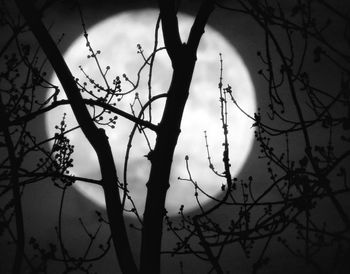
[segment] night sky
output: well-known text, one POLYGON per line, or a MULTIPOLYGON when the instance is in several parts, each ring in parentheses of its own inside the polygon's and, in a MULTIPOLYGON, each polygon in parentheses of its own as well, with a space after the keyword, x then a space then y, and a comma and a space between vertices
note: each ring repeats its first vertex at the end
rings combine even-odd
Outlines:
MULTIPOLYGON (((258 72, 264 67, 256 52, 264 50, 264 33, 261 27, 256 25, 250 17, 239 13, 216 9, 210 18, 209 25, 223 34, 239 52, 247 67, 255 87, 258 107, 262 108, 261 112, 264 118, 269 101, 267 94, 267 83, 258 72)), ((47 247, 48 243, 56 241, 55 228, 57 224, 60 201, 60 192, 49 179, 26 187, 23 199, 24 207, 25 229, 27 243, 31 237, 35 237, 43 247, 47 247)), ((80 255, 88 244, 88 239, 79 220, 80 217, 88 229, 92 231, 96 230, 98 226, 96 209, 105 214, 104 210, 97 207, 73 188, 67 192, 63 209, 63 224, 64 242, 76 257, 80 255)), ((59 47, 63 53, 82 31, 77 10, 72 8, 70 1, 64 1, 51 8, 44 18, 44 22, 48 25, 52 24, 51 33, 57 37, 64 32, 65 36, 59 47)), ((87 28, 108 17, 125 11, 152 7, 156 8, 155 1, 90 1, 83 1, 82 8, 87 28)), ((268 265, 261 269, 261 273, 317 273, 312 266, 305 266, 304 262, 293 255, 274 237, 266 254, 271 259, 268 265)), ((226 248, 221 260, 223 267, 233 273, 243 274, 252 272, 252 266, 264 245, 266 240, 256 243, 252 251, 251 257, 247 259, 238 242, 226 248)), ((258 192, 266 188, 270 182, 265 159, 259 159, 260 151, 259 143, 255 142, 244 167, 239 174, 235 175, 239 179, 247 180, 249 176, 254 177, 254 189, 258 192)), ((206 263, 199 260, 193 256, 184 256, 172 257, 168 255, 163 255, 162 260, 163 273, 207 273, 210 268, 206 263), (184 271, 180 272, 182 264, 184 271)), ((328 69, 327 60, 322 64, 314 65, 311 58, 305 65, 315 76, 311 79, 326 89, 338 89, 341 77, 338 71, 328 69)), ((118 266, 113 249, 102 259, 93 263, 93 271, 100 273, 117 273, 118 266)), ((13 256, 14 249, 12 245, 6 244, 6 239, 0 237, 0 273, 9 273, 13 256)), ((332 223, 335 227, 341 222, 332 209, 332 206, 328 200, 322 202, 314 213, 319 219, 332 223)), ((304 146, 301 135, 292 137, 290 141, 292 157, 297 161, 303 157, 304 146)), ((237 214, 237 210, 227 207, 216 212, 214 218, 221 224, 226 224, 232 214, 237 214)), ((333 247, 321 252, 317 260, 327 269, 331 269, 329 263, 336 252, 333 247)), ((42 117, 38 117, 31 125, 38 139, 45 139, 44 121, 42 117)), ((136 259, 139 255, 140 232, 131 228, 129 236, 136 259)), ((198 1, 183 1, 180 10, 193 16, 198 8, 198 1)), ((345 48, 349 54, 349 47, 343 39, 340 27, 339 32, 335 31, 330 39, 334 45, 345 48)), ((170 251, 174 246, 176 242, 173 235, 167 233, 165 228, 163 238, 163 248, 170 251)), ((109 236, 108 227, 103 226, 93 248, 97 251, 99 243, 105 243, 109 236)), ((311 132, 311 139, 317 144, 321 144, 326 139, 321 128, 311 132)), ((285 140, 283 136, 274 138, 273 145, 276 150, 284 150, 285 140)), ((292 242, 296 241, 295 229, 287 229, 283 236, 292 242)), ((350 13, 350 5, 344 1, 335 1, 344 12, 350 13)), ((346 209, 350 213, 349 194, 341 199, 346 209)), ((59 266, 53 263, 48 273, 61 273, 59 266)), ((339 142, 335 141, 334 146, 340 152, 344 149, 339 142)), ((273 120, 270 124, 278 127, 281 123, 273 120)), ((277 194, 271 193, 269 197, 273 200, 277 198, 277 194)), ((136 223, 135 219, 129 218, 127 224, 136 223)), ((33 37, 28 37, 28 42, 34 45, 33 37)), ((291 5, 286 4, 287 11, 291 12, 291 5)), ((294 115, 287 102, 286 108, 294 115)), ((320 18, 324 18, 328 15, 320 13, 320 18)), ((291 98, 287 96, 283 98, 288 102, 291 98)))

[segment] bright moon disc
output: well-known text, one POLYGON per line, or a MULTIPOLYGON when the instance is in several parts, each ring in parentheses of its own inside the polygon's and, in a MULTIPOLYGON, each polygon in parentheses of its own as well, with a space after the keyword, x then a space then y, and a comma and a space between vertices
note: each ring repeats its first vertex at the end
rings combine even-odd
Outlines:
MULTIPOLYGON (((204 131, 206 131, 212 164, 218 173, 225 171, 222 160, 224 139, 220 115, 219 84, 220 68, 219 53, 222 53, 224 63, 223 80, 224 88, 229 84, 232 88, 232 93, 239 106, 251 116, 255 112, 256 104, 254 88, 247 69, 234 47, 218 31, 207 25, 197 53, 197 61, 190 90, 190 95, 186 105, 181 127, 181 132, 175 152, 166 202, 166 208, 170 216, 176 214, 182 204, 187 212, 198 207, 195 197, 195 184, 209 195, 216 196, 221 192, 221 187, 225 182, 224 178, 216 176, 209 166, 204 131), (189 179, 185 158, 187 154, 189 158, 189 169, 193 181, 182 179, 189 179)), ((101 75, 110 66, 105 78, 111 87, 116 76, 120 76, 122 92, 129 91, 133 87, 121 76, 125 73, 132 83, 136 83, 138 70, 145 63, 136 45, 141 44, 144 57, 148 58, 154 50, 155 27, 158 16, 157 10, 148 9, 121 13, 104 20, 87 30, 90 43, 95 52, 100 51, 98 58, 101 72, 93 58, 86 58, 89 53, 84 36, 80 35, 63 55, 70 69, 81 85, 85 82, 87 90, 95 90, 94 96, 103 96, 103 91, 99 95, 86 75, 105 88, 106 82, 101 75)), ((155 134, 150 130, 145 130, 145 134, 136 130, 129 156, 126 178, 129 194, 139 213, 142 217, 147 190, 146 185, 149 174, 150 164, 145 155, 149 154, 149 147, 154 148, 155 134)), ((229 100, 228 105, 228 122, 231 168, 232 175, 237 176, 249 154, 253 141, 252 121, 229 100)), ((69 171, 75 176, 100 180, 100 173, 96 155, 80 129, 76 129, 67 134, 74 148, 73 159, 74 166, 69 171)), ((124 162, 130 133, 134 124, 119 115, 114 128, 98 125, 106 130, 112 149, 120 183, 124 184, 124 162)), ((156 55, 152 75, 152 96, 167 92, 171 80, 172 68, 165 50, 160 50, 156 55)), ((119 101, 114 99, 117 108, 132 114, 131 105, 135 100, 136 92, 142 105, 147 102, 149 94, 148 78, 150 68, 147 64, 140 74, 140 80, 137 90, 126 95, 119 101)), ((56 131, 54 126, 59 124, 65 112, 67 129, 76 127, 77 123, 69 106, 60 106, 45 115, 47 135, 51 138, 56 131)), ((102 188, 93 184, 77 181, 74 185, 82 194, 101 207, 105 207, 102 188)), ((184 14, 178 14, 182 42, 186 42, 194 18, 184 14)), ((161 98, 153 103, 151 122, 156 125, 160 121, 165 99, 161 98)), ((57 77, 53 75, 51 81, 61 89, 58 99, 66 99, 57 77)), ((197 198, 203 205, 210 199, 200 191, 197 198)), ((159 32, 158 49, 164 46, 160 27, 159 32)), ((137 102, 132 110, 138 115, 141 105, 137 102)), ((132 206, 130 200, 126 198, 126 209, 130 210, 132 206)), ((150 121, 148 108, 143 118, 150 121)), ((93 98, 84 91, 83 96, 87 98, 93 98)))

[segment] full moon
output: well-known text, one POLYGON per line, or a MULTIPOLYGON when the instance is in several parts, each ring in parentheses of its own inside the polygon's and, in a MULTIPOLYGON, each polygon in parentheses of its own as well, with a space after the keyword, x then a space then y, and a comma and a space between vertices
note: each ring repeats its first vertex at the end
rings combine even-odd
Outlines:
MULTIPOLYGON (((252 116, 256 109, 255 91, 248 71, 240 56, 231 43, 215 29, 207 25, 197 53, 197 61, 181 126, 181 132, 175 152, 171 173, 170 184, 166 201, 166 209, 169 215, 177 214, 182 204, 186 213, 199 207, 195 196, 196 186, 212 197, 221 194, 221 187, 225 182, 224 178, 217 176, 209 167, 206 139, 208 145, 211 161, 216 171, 220 174, 225 170, 222 162, 224 137, 220 117, 220 95, 218 87, 220 75, 220 63, 219 54, 222 53, 223 63, 223 86, 230 85, 236 102, 244 112, 252 116)), ((87 30, 89 41, 94 51, 98 53, 98 63, 92 58, 86 58, 90 53, 83 35, 79 36, 64 53, 64 57, 72 73, 87 90, 94 90, 97 84, 105 88, 107 80, 111 86, 114 79, 119 75, 121 82, 122 93, 132 89, 133 85, 139 81, 137 89, 125 95, 119 100, 115 99, 116 107, 126 112, 138 114, 142 106, 147 102, 149 94, 149 65, 145 66, 138 75, 139 70, 154 50, 155 30, 158 12, 152 9, 146 9, 120 13, 101 21, 87 30), (130 81, 123 78, 124 73, 130 81), (103 76, 108 66, 108 73, 103 76)), ((127 184, 131 199, 126 199, 126 214, 131 214, 133 203, 142 217, 147 190, 146 185, 151 165, 145 156, 154 147, 156 135, 150 130, 136 131, 129 154, 127 173, 124 177, 124 164, 130 132, 135 124, 119 115, 114 128, 98 125, 105 129, 111 145, 120 183, 127 184)), ((253 141, 252 121, 240 110, 232 102, 228 102, 228 124, 230 148, 231 174, 236 177, 244 165, 250 151, 253 141)), ((100 180, 100 173, 97 158, 92 148, 79 128, 66 133, 74 147, 73 160, 74 165, 69 172, 78 177, 100 180)), ((170 61, 165 50, 158 50, 153 65, 151 88, 152 96, 167 92, 171 79, 172 69, 170 61)), ((77 123, 73 113, 69 106, 65 105, 56 108, 45 115, 46 131, 49 138, 56 133, 55 125, 59 125, 65 112, 67 130, 77 127, 77 123)), ((73 186, 83 195, 100 207, 105 207, 102 188, 97 185, 77 180, 73 186)), ((151 104, 151 117, 147 108, 142 119, 149 120, 157 126, 161 118, 165 98, 161 98, 151 104)), ((178 14, 181 41, 186 42, 194 17, 184 14, 178 14)), ((50 81, 61 89, 58 100, 66 98, 57 78, 54 73, 50 81)), ((198 199, 203 206, 211 200, 199 190, 198 199)), ((165 47, 160 27, 158 37, 158 48, 165 47)), ((93 98, 87 91, 82 94, 87 98, 93 98)), ((52 95, 52 91, 48 92, 47 98, 52 95)))

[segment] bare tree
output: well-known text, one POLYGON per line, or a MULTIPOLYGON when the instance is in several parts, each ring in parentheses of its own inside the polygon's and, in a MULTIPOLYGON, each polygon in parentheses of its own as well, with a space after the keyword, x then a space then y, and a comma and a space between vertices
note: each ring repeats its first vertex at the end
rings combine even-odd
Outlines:
MULTIPOLYGON (((0 86, 1 152, 1 221, 0 232, 15 245, 12 273, 47 272, 49 262, 61 262, 65 273, 77 271, 91 272, 90 263, 99 260, 108 253, 112 242, 121 273, 161 273, 161 254, 193 256, 209 263, 208 273, 224 273, 230 269, 220 261, 229 247, 239 244, 247 257, 256 250, 252 272, 256 273, 269 263, 268 253, 275 239, 296 257, 302 259, 316 273, 342 273, 349 269, 346 264, 350 248, 348 207, 346 200, 349 194, 347 171, 350 152, 348 135, 350 115, 349 87, 350 79, 349 29, 350 21, 349 15, 324 1, 297 1, 283 4, 276 1, 237 1, 231 4, 208 0, 201 1, 187 41, 183 42, 180 36, 177 15, 179 2, 175 1, 158 1, 159 15, 156 31, 161 23, 166 51, 172 63, 172 81, 166 94, 151 96, 138 115, 124 112, 110 103, 122 93, 119 77, 112 84, 108 84, 102 69, 101 74, 107 85, 103 87, 90 79, 104 96, 94 99, 83 98, 81 93, 88 90, 71 73, 55 41, 41 19, 42 15, 55 1, 34 2, 26 0, 15 0, 16 5, 24 20, 13 15, 14 7, 2 0, 1 25, 9 32, 0 52, 2 60, 0 86), (180 220, 167 217, 165 202, 174 152, 180 132, 182 119, 197 58, 196 53, 210 15, 215 8, 246 16, 262 29, 264 43, 257 53, 262 65, 258 73, 266 82, 265 88, 259 87, 258 91, 269 102, 253 115, 246 113, 235 98, 230 85, 225 83, 222 76, 224 60, 220 59, 221 69, 218 88, 223 132, 223 172, 218 172, 210 161, 211 155, 206 137, 209 166, 222 182, 222 196, 210 197, 213 203, 206 207, 199 202, 198 195, 208 195, 197 184, 191 174, 189 158, 185 159, 188 177, 179 179, 193 183, 199 210, 191 215, 185 214, 180 206, 180 220), (103 127, 115 125, 113 117, 105 124, 98 118, 111 113, 127 119, 142 132, 146 129, 156 132, 156 140, 147 157, 151 164, 147 187, 145 210, 141 218, 135 209, 141 229, 140 263, 136 262, 127 231, 124 202, 128 187, 118 179, 110 143, 103 127), (105 198, 107 218, 97 211, 98 228, 92 233, 79 218, 81 225, 89 240, 88 247, 82 256, 75 256, 68 250, 63 238, 62 209, 66 193, 77 179, 102 186, 105 198), (97 155, 102 179, 78 178, 69 174, 74 148, 67 136, 65 117, 56 128, 57 134, 50 140, 37 141, 30 127, 31 121, 64 103, 70 105, 81 129, 97 155), (58 246, 51 244, 46 249, 37 240, 26 235, 22 201, 26 188, 49 177, 62 192, 58 224, 56 228, 58 246), (260 148, 259 158, 266 166, 267 178, 255 178, 254 174, 247 179, 236 178, 231 174, 229 130, 234 132, 234 125, 227 124, 227 104, 233 105, 245 114, 255 128, 256 141, 260 148), (151 103, 165 97, 166 102, 160 123, 156 126, 142 114, 151 103), (89 255, 102 226, 109 227, 111 236, 93 256, 89 255), (161 245, 164 226, 178 241, 174 249, 163 250, 161 245), (326 66, 339 73, 339 78, 326 85, 317 70, 326 66), (44 68, 49 62, 62 85, 63 91, 48 81, 44 68), (33 50, 20 39, 27 34, 34 35, 39 47, 33 50), (218 222, 216 215, 223 209, 233 211, 228 222, 218 222), (50 89, 53 94, 42 103, 38 98, 38 89, 50 89), (332 264, 323 264, 320 260, 324 254, 332 254, 332 264), (323 18, 314 19, 318 13, 328 15, 336 21, 335 25, 323 18), (331 41, 335 31, 339 32, 339 25, 343 32, 337 36, 343 41, 338 44, 331 41), (329 215, 337 214, 341 227, 330 222, 329 215), (88 107, 103 109, 99 114, 89 114, 88 107), (34 257, 27 247, 27 242, 41 257, 34 257), (56 99, 62 91, 66 94, 67 100, 56 99), (11 45, 16 45, 16 53, 9 55, 11 45), (54 141, 49 151, 45 147, 49 141, 54 141), (40 51, 44 53, 44 60, 37 58, 40 51), (319 217, 319 211, 331 212, 319 217)), ((98 62, 98 55, 90 44, 84 21, 83 28, 90 56, 98 62)), ((158 49, 155 40, 155 50, 145 61, 151 68, 158 49)))

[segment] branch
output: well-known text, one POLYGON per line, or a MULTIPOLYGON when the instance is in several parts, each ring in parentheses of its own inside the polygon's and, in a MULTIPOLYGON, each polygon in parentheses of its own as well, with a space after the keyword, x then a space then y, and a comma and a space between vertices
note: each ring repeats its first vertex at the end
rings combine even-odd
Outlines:
POLYGON ((39 14, 35 9, 31 1, 25 0, 16 0, 17 6, 29 25, 33 33, 53 67, 66 93, 67 97, 70 102, 73 112, 84 134, 96 152, 99 162, 102 178, 102 182, 105 195, 107 212, 116 253, 121 269, 123 273, 138 273, 137 268, 132 253, 126 230, 123 214, 123 208, 121 204, 118 187, 116 187, 118 180, 113 157, 109 143, 104 131, 97 128, 92 119, 71 73, 57 46, 41 21, 39 14))
MULTIPOLYGON (((13 195, 13 200, 15 212, 16 228, 17 237, 15 241, 16 241, 16 250, 15 257, 12 270, 14 274, 21 273, 21 269, 24 255, 25 239, 24 225, 23 218, 23 214, 21 198, 21 194, 19 182, 18 171, 21 160, 16 157, 15 148, 11 136, 7 127, 6 126, 2 127, 1 129, 3 132, 5 141, 8 152, 10 164, 11 165, 10 172, 10 186, 12 187, 13 195)), ((6 119, 6 115, 3 111, 3 106, 2 101, 0 96, 0 101, 1 105, 0 108, 0 112, 1 122, 6 119)))
MULTIPOLYGON (((136 117, 113 106, 103 102, 90 99, 82 99, 84 103, 84 104, 92 106, 98 106, 106 110, 108 110, 125 118, 139 125, 144 126, 154 131, 157 131, 157 126, 147 121, 143 120, 140 118, 136 117)), ((10 125, 19 125, 24 122, 27 122, 34 119, 39 115, 49 111, 57 107, 58 106, 71 104, 69 100, 60 100, 52 103, 50 106, 46 107, 34 112, 10 122, 10 125)))
POLYGON ((187 42, 189 49, 190 47, 193 51, 195 53, 198 47, 201 38, 205 31, 204 32, 205 25, 206 25, 210 15, 214 9, 214 4, 213 0, 205 0, 202 4, 198 12, 190 32, 189 37, 187 42))
POLYGON ((175 0, 159 0, 158 3, 160 11, 160 15, 162 24, 163 36, 166 49, 169 56, 172 62, 173 63, 179 56, 179 50, 182 44, 179 32, 177 14, 176 16, 177 11, 175 5, 175 0))
POLYGON ((213 253, 210 247, 210 246, 206 240, 198 221, 198 216, 197 216, 193 218, 193 219, 195 230, 197 231, 199 239, 200 239, 200 244, 203 248, 205 251, 205 253, 208 257, 208 259, 217 273, 219 274, 223 274, 224 273, 219 263, 218 259, 213 253))

